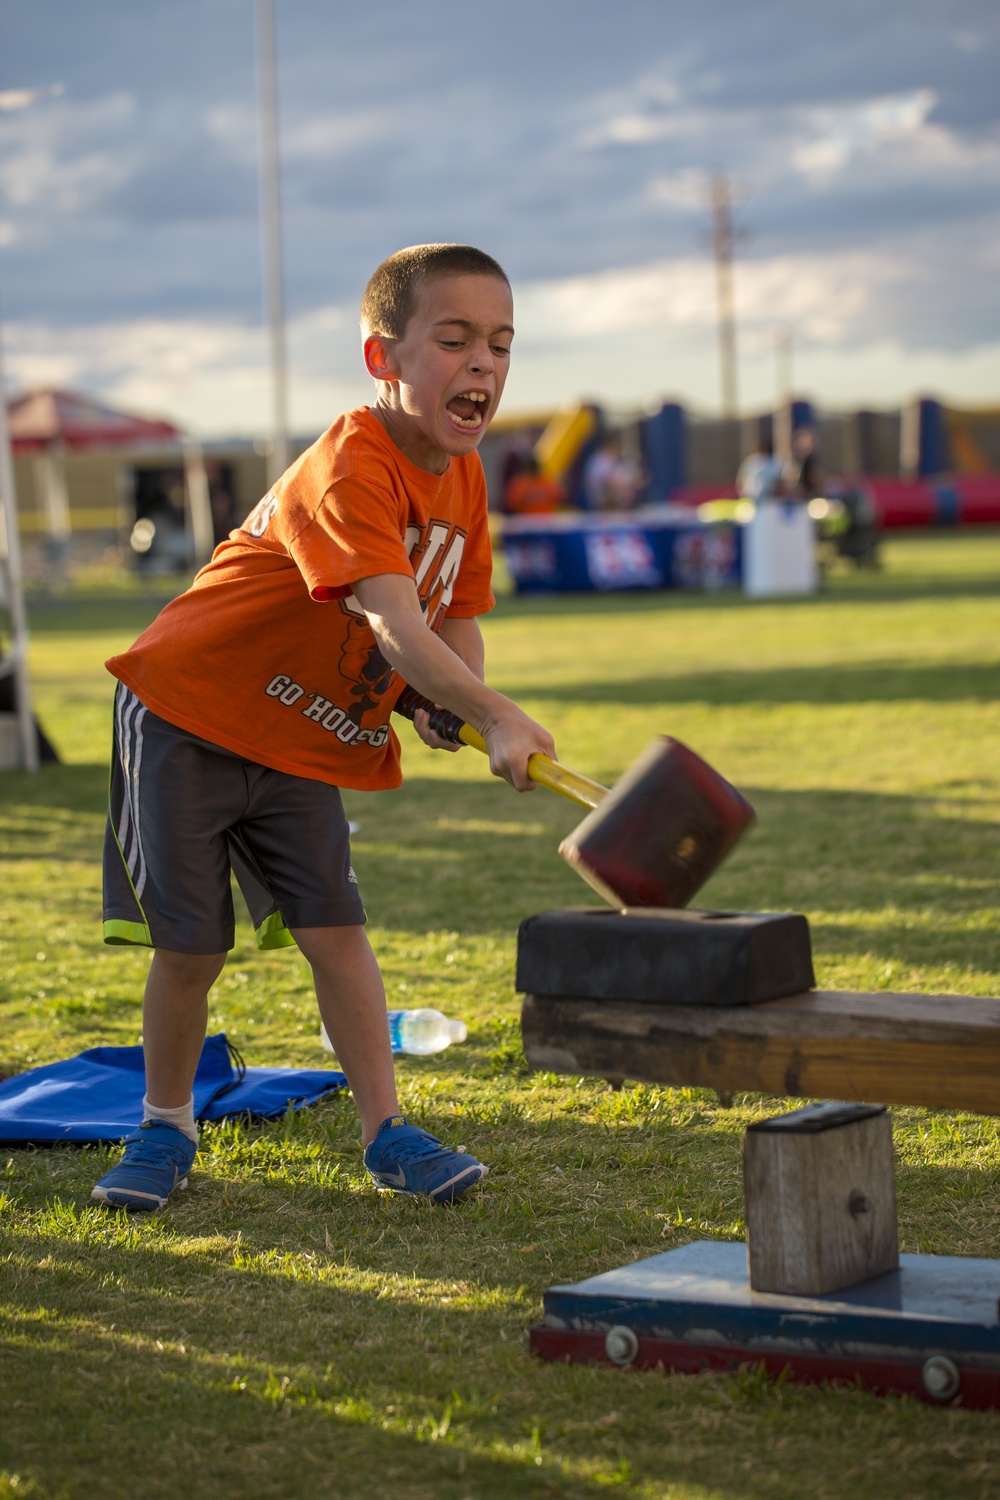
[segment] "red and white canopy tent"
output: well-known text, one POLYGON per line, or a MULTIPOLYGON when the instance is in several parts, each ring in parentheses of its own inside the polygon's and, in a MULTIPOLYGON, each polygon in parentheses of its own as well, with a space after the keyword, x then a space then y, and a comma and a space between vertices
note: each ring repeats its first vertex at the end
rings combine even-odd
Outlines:
POLYGON ((63 459, 66 451, 87 452, 182 446, 182 431, 171 422, 143 417, 111 407, 85 395, 60 389, 42 389, 17 396, 8 401, 8 417, 12 449, 16 456, 32 456, 36 471, 36 481, 50 542, 57 549, 66 545, 71 535, 70 514, 63 459))
POLYGON ((37 767, 37 751, 27 671, 27 627, 23 602, 21 558, 12 455, 36 455, 49 537, 56 542, 70 537, 70 513, 62 459, 66 451, 103 451, 178 448, 183 454, 196 556, 211 552, 211 512, 200 446, 186 441, 180 428, 168 421, 147 418, 110 407, 84 394, 47 388, 0 401, 0 604, 8 615, 10 647, 0 658, 0 676, 13 675, 20 731, 21 763, 27 770, 37 767))
POLYGON ((142 417, 113 408, 85 395, 59 389, 44 389, 12 397, 8 402, 9 425, 12 448, 16 454, 39 452, 55 442, 66 448, 82 450, 165 445, 182 442, 182 431, 172 422, 142 417))

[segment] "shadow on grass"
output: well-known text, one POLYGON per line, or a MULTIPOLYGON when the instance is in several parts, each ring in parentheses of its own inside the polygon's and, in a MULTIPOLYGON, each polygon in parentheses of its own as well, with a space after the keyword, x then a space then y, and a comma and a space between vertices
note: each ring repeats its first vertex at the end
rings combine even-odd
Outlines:
MULTIPOLYGON (((504 1457, 479 1448, 476 1419, 488 1393, 470 1403, 444 1392, 434 1401, 409 1393, 378 1391, 339 1368, 343 1352, 368 1332, 364 1315, 346 1323, 315 1294, 308 1301, 284 1298, 279 1287, 243 1276, 240 1283, 249 1319, 266 1300, 268 1316, 285 1316, 325 1336, 324 1347, 284 1361, 205 1352, 201 1329, 184 1334, 185 1345, 155 1349, 150 1335, 131 1331, 144 1324, 141 1300, 107 1330, 79 1318, 10 1317, 7 1334, 17 1352, 16 1361, 0 1357, 19 1394, 5 1418, 0 1457, 65 1496, 121 1498, 123 1473, 157 1470, 171 1475, 171 1491, 193 1497, 251 1495, 257 1500, 321 1496, 421 1496, 468 1500, 482 1496, 557 1495, 588 1497, 607 1493, 596 1480, 561 1484, 561 1464, 546 1459, 529 1426, 515 1438, 525 1455, 504 1457), (380 1401, 396 1395, 388 1414, 380 1401)), ((167 1340, 176 1337, 177 1320, 163 1315, 172 1290, 165 1284, 157 1326, 167 1340)), ((369 1320, 385 1319, 373 1295, 364 1310, 369 1320)), ((143 1478, 143 1493, 167 1494, 167 1488, 143 1478)))
POLYGON ((829 704, 907 701, 994 701, 1000 694, 1000 666, 979 661, 905 665, 893 661, 858 664, 729 671, 704 671, 686 674, 533 687, 514 697, 578 704, 613 704, 641 706, 697 702, 721 706, 752 704, 829 704))
POLYGON ((57 765, 45 765, 35 776, 20 772, 0 773, 0 859, 8 863, 46 859, 69 862, 101 860, 108 793, 108 767, 104 765, 57 765))
MULTIPOLYGON (((519 1329, 495 1313, 442 1306, 438 1295, 406 1301, 383 1280, 362 1290, 312 1278, 233 1266, 233 1252, 144 1247, 141 1232, 125 1247, 83 1246, 42 1234, 12 1239, 8 1251, 40 1268, 22 1294, 7 1299, 8 1372, 20 1398, 6 1416, 0 1453, 54 1483, 72 1475, 81 1495, 122 1494, 113 1484, 103 1488, 100 1450, 110 1425, 128 1413, 115 1468, 155 1455, 191 1495, 251 1493, 255 1496, 397 1494, 438 1496, 599 1495, 619 1468, 612 1444, 577 1433, 574 1450, 604 1472, 600 1479, 566 1478, 543 1421, 532 1410, 531 1388, 586 1389, 600 1400, 600 1386, 621 1384, 617 1373, 534 1368, 524 1350, 528 1308, 521 1308, 519 1329)), ((767 1483, 734 1492, 748 1496, 782 1493, 767 1483)), ((677 1479, 685 1478, 691 1462, 677 1464, 677 1479)))
POLYGON ((499 600, 491 619, 531 618, 537 619, 608 615, 628 616, 662 612, 681 613, 710 610, 721 613, 762 609, 795 611, 821 608, 859 605, 973 598, 996 598, 1000 590, 1000 582, 992 577, 952 579, 928 572, 926 576, 912 573, 894 575, 889 571, 878 574, 838 574, 831 583, 813 595, 751 600, 736 590, 717 593, 645 590, 632 593, 505 596, 499 600))
POLYGON ((20 771, 5 771, 0 774, 0 806, 19 805, 42 808, 49 806, 72 812, 90 812, 99 806, 106 811, 109 775, 108 764, 63 764, 45 763, 35 775, 20 771))
MULTIPOLYGON (((747 788, 759 822, 696 899, 697 906, 749 910, 799 910, 826 913, 893 910, 889 928, 914 961, 933 959, 932 944, 959 941, 965 954, 993 962, 998 956, 995 939, 987 929, 955 933, 961 917, 996 905, 998 823, 975 816, 967 803, 955 801, 953 814, 942 810, 940 798, 820 791, 782 792, 747 788), (942 930, 927 925, 925 917, 931 907, 942 913, 942 930)), ((530 810, 513 803, 504 787, 413 781, 389 799, 372 799, 361 808, 362 828, 355 847, 356 864, 372 922, 387 929, 458 928, 467 933, 515 929, 522 917, 538 910, 598 903, 592 894, 557 857, 557 844, 578 819, 575 810, 555 798, 532 797, 530 810)), ((831 925, 829 936, 838 946, 864 952, 876 942, 880 924, 831 925)))
MULTIPOLYGON (((121 1496, 121 1474, 141 1468, 154 1476, 151 1494, 166 1493, 165 1473, 191 1497, 244 1493, 262 1497, 387 1494, 454 1497, 597 1496, 613 1482, 627 1495, 659 1482, 754 1500, 791 1500, 809 1492, 808 1472, 828 1460, 831 1439, 872 1443, 868 1474, 825 1493, 873 1497, 896 1472, 898 1453, 877 1457, 879 1439, 906 1432, 924 1448, 926 1469, 981 1461, 977 1417, 888 1404, 854 1392, 782 1391, 737 1379, 671 1377, 540 1364, 526 1354, 526 1325, 538 1316, 537 1294, 546 1283, 568 1279, 577 1251, 545 1275, 534 1265, 532 1296, 509 1275, 521 1246, 497 1245, 491 1214, 445 1214, 394 1199, 389 1212, 371 1195, 242 1183, 226 1197, 218 1181, 201 1183, 193 1200, 163 1221, 110 1229, 62 1211, 62 1230, 9 1228, 4 1237, 4 1339, 0 1359, 8 1392, 0 1458, 77 1497, 121 1496), (781 1465, 769 1461, 776 1424, 783 1433, 781 1465), (324 1252, 319 1232, 324 1224, 344 1250, 324 1252), (730 1443, 739 1440, 741 1463, 733 1465, 730 1443), (479 1237, 478 1275, 470 1262, 479 1237), (453 1253, 459 1219, 462 1253, 453 1253)), ((668 1245, 628 1246, 607 1224, 602 1270, 668 1245)), ((585 1182, 567 1215, 594 1220, 585 1182)), ((606 1131, 576 1125, 571 1134, 604 1138, 605 1174, 613 1170, 606 1131)))
MULTIPOLYGON (((861 792, 748 790, 759 816, 755 827, 696 899, 699 906, 743 910, 799 910, 811 912, 817 952, 845 956, 875 952, 904 964, 956 962, 994 972, 1000 965, 1000 934, 981 914, 997 905, 999 824, 976 814, 976 802, 861 792), (868 910, 879 915, 871 921, 835 919, 868 910)), ((349 811, 362 825, 354 842, 354 858, 371 923, 388 932, 460 931, 463 935, 515 933, 521 919, 541 909, 598 904, 595 896, 557 856, 558 843, 579 819, 577 808, 542 791, 518 800, 499 782, 451 782, 416 777, 397 792, 349 797, 349 811)), ((8 863, 41 859, 100 863, 108 772, 100 766, 49 766, 35 778, 13 773, 0 778, 0 836, 8 863)))
POLYGON ((159 594, 69 596, 65 600, 45 599, 28 600, 30 630, 32 635, 104 635, 126 632, 140 633, 151 623, 174 595, 166 592, 159 594))
MULTIPOLYGON (((460 1500, 537 1494, 590 1500, 614 1483, 621 1493, 653 1493, 656 1484, 748 1500, 800 1500, 821 1470, 830 1496, 952 1492, 931 1479, 983 1478, 982 1414, 938 1412, 846 1391, 775 1389, 750 1378, 685 1377, 541 1364, 526 1353, 526 1333, 544 1288, 700 1237, 698 1213, 717 1213, 706 1178, 729 1197, 739 1195, 738 1131, 712 1136, 713 1113, 692 1098, 690 1125, 670 1127, 650 1114, 647 1104, 614 1128, 573 1117, 507 1130, 507 1172, 454 1212, 305 1181, 281 1182, 254 1145, 281 1147, 282 1125, 243 1134, 243 1157, 228 1164, 226 1140, 176 1209, 151 1222, 81 1212, 97 1153, 50 1152, 28 1163, 34 1183, 16 1181, 4 1215, 0 1364, 6 1397, 0 1460, 75 1498, 121 1496, 121 1474, 143 1470, 146 1493, 184 1492, 193 1498, 243 1493, 261 1497, 392 1494, 460 1500), (558 1197, 523 1213, 541 1161, 564 1174, 558 1197), (848 1436, 867 1453, 864 1474, 838 1477, 828 1466, 848 1436), (674 1205, 679 1217, 665 1241, 659 1231, 674 1205), (61 1190, 43 1219, 46 1184, 61 1190)), ((911 1220, 931 1242, 910 1247, 953 1252, 957 1205, 974 1229, 997 1172, 904 1167, 900 1177, 904 1238, 911 1220)), ((347 1110, 339 1103, 291 1121, 287 1146, 325 1139, 323 1118, 340 1134, 347 1110)))
MULTIPOLYGON (((738 590, 710 593, 667 590, 644 590, 631 593, 592 593, 549 595, 507 595, 499 598, 491 619, 502 620, 514 618, 539 619, 586 615, 627 616, 665 611, 683 613, 693 611, 733 612, 759 608, 797 610, 829 606, 934 599, 997 597, 1000 585, 994 577, 952 577, 935 571, 931 562, 925 574, 912 566, 903 571, 886 570, 878 573, 838 571, 821 591, 811 596, 750 601, 738 590)), ((32 634, 104 634, 118 630, 141 632, 174 596, 185 589, 188 579, 144 593, 84 591, 60 599, 40 595, 28 601, 32 634)))

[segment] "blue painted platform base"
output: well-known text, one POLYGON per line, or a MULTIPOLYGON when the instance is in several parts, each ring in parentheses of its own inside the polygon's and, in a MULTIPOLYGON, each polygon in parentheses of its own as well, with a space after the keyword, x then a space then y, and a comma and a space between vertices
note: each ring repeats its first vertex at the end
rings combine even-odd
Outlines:
POLYGON ((543 1358, 665 1369, 682 1373, 723 1372, 763 1366, 772 1376, 801 1381, 848 1380, 879 1393, 900 1392, 934 1403, 1000 1409, 1000 1260, 912 1255, 900 1256, 900 1269, 827 1295, 798 1297, 752 1292, 749 1287, 744 1243, 697 1242, 573 1284, 550 1287, 544 1296, 545 1320, 531 1330, 531 1349, 543 1358))

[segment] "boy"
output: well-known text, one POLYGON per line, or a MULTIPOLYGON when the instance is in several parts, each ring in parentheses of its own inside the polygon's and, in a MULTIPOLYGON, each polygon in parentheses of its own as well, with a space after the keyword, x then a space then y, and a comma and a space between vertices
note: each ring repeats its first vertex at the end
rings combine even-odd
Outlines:
MULTIPOLYGON (((485 486, 477 448, 504 390, 513 331, 511 287, 498 263, 471 246, 431 244, 400 251, 375 270, 361 303, 365 363, 377 386, 375 403, 344 415, 293 464, 192 583, 109 669, 117 679, 111 803, 105 849, 105 941, 153 947, 143 1011, 146 1094, 143 1124, 126 1140, 123 1158, 93 1189, 97 1200, 138 1211, 162 1208, 174 1187, 184 1187, 198 1148, 191 1089, 207 1026, 207 997, 234 939, 230 868, 237 874, 263 948, 296 942, 312 968, 319 1008, 360 1112, 365 1163, 375 1184, 444 1201, 458 1197, 486 1175, 487 1167, 404 1122, 396 1099, 382 979, 366 937, 339 787, 376 790, 399 785, 399 746, 388 719, 404 681, 475 726, 486 738, 492 770, 524 792, 530 754, 555 752, 548 732, 483 682, 483 645, 476 617, 493 606, 485 486)), ((453 748, 435 736, 422 712, 416 730, 434 748, 453 748)))

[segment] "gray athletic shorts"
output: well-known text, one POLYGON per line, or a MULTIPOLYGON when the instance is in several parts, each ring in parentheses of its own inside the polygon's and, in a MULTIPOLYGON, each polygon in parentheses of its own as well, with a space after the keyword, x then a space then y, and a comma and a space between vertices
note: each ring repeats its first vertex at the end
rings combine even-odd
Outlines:
POLYGON ((135 944, 193 954, 217 954, 233 947, 235 931, 230 872, 234 873, 251 913, 259 948, 275 948, 294 944, 288 928, 361 925, 366 919, 350 859, 349 832, 338 788, 267 768, 194 736, 156 716, 122 683, 116 692, 109 814, 104 849, 104 942, 112 944, 135 944))

